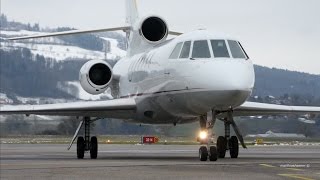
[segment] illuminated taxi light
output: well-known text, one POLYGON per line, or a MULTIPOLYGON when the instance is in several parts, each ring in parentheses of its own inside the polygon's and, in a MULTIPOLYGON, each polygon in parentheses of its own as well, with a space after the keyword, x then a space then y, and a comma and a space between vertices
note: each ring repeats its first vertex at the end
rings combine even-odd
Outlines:
POLYGON ((201 131, 199 134, 199 138, 202 139, 202 140, 207 138, 208 134, 206 131, 201 131))

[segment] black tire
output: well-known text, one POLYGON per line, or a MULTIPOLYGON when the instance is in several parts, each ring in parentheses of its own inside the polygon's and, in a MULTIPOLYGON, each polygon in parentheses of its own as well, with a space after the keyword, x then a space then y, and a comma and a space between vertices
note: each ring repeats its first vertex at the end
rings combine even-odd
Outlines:
POLYGON ((212 161, 217 161, 218 157, 217 147, 213 146, 211 146, 210 149, 209 160, 212 161))
POLYGON ((208 155, 208 151, 206 146, 201 146, 199 149, 199 157, 200 161, 207 161, 208 155))
POLYGON ((221 158, 225 158, 225 156, 227 148, 227 141, 225 137, 221 136, 219 136, 217 140, 217 149, 218 157, 221 158))
POLYGON ((238 138, 236 136, 232 136, 229 140, 229 144, 230 154, 231 158, 237 158, 239 153, 239 147, 238 138))
POLYGON ((81 136, 77 138, 77 157, 78 159, 82 159, 84 158, 85 146, 85 142, 83 137, 81 136))
POLYGON ((90 147, 90 155, 91 159, 95 159, 97 158, 98 150, 98 144, 97 137, 93 136, 92 138, 91 136, 90 147))

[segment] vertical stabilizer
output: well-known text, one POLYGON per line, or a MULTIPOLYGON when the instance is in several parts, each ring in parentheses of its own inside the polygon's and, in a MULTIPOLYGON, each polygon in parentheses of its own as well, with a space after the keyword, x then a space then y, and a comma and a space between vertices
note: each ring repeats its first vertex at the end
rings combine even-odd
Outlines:
POLYGON ((136 0, 126 0, 126 23, 127 23, 132 26, 137 21, 139 17, 138 11, 137 4, 136 0))

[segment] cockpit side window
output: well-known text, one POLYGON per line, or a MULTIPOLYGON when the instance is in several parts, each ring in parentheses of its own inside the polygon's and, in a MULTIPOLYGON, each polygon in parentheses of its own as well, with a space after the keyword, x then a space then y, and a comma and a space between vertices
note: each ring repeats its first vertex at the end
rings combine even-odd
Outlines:
POLYGON ((169 57, 169 59, 177 59, 180 53, 180 51, 182 46, 182 42, 181 42, 177 44, 169 57))
POLYGON ((211 44, 213 53, 215 58, 218 58, 223 57, 228 58, 230 57, 226 44, 225 40, 211 40, 211 44))
POLYGON ((186 41, 183 45, 179 58, 188 58, 190 53, 191 41, 186 41))
POLYGON ((238 58, 247 59, 247 58, 238 42, 233 40, 228 40, 229 47, 233 58, 238 58))
POLYGON ((242 46, 240 42, 238 42, 241 48, 245 55, 247 59, 250 59, 248 55, 242 46))
POLYGON ((198 41, 194 41, 193 45, 192 58, 209 58, 211 57, 209 49, 208 42, 207 40, 200 40, 198 41))

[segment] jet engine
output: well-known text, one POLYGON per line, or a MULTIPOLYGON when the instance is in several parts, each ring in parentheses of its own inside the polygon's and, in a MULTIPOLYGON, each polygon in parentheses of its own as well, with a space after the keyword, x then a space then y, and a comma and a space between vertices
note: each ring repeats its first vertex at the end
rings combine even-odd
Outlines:
POLYGON ((143 19, 140 24, 139 34, 148 42, 151 43, 158 43, 163 41, 166 40, 169 30, 168 32, 168 27, 165 21, 159 17, 155 16, 150 16, 148 17, 143 19))
POLYGON ((101 60, 90 60, 84 64, 80 70, 79 77, 80 83, 83 89, 90 94, 96 95, 99 94, 103 93, 108 87, 112 79, 113 75, 112 69, 110 65, 105 61, 101 60))

